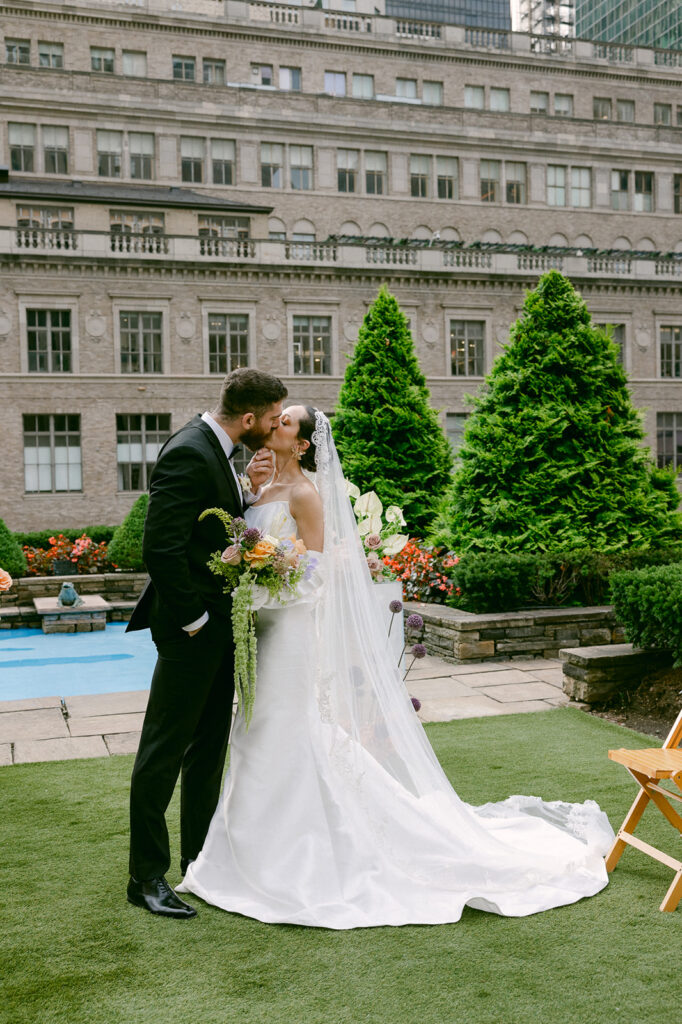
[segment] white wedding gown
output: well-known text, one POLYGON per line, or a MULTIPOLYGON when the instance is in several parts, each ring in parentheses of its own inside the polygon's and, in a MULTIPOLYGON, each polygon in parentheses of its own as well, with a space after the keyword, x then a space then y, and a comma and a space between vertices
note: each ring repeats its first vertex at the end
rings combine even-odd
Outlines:
MULTIPOLYGON (((316 608, 325 583, 316 582, 300 600, 288 606, 259 612, 257 686, 252 720, 247 732, 241 715, 234 722, 225 787, 201 853, 177 891, 194 893, 210 904, 263 921, 342 929, 373 926, 457 922, 465 906, 509 916, 522 916, 568 904, 598 892, 608 883, 603 857, 614 837, 605 814, 590 800, 584 804, 546 803, 534 797, 513 797, 502 803, 475 808, 461 801, 444 778, 424 735, 423 750, 411 755, 415 770, 410 778, 396 762, 378 760, 327 713, 319 690, 321 654, 316 633, 316 608), (413 781, 423 766, 423 777, 436 780, 429 790, 413 781)), ((285 502, 273 502, 247 510, 248 523, 282 539, 297 531, 285 502)))

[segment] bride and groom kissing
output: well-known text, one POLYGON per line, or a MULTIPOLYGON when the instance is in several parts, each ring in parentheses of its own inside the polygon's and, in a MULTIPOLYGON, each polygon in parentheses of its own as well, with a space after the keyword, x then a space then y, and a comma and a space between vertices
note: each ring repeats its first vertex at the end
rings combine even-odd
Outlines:
POLYGON ((150 628, 158 655, 131 784, 129 902, 160 915, 188 919, 197 913, 165 880, 171 861, 165 813, 180 777, 181 892, 197 895, 206 903, 263 921, 340 929, 459 921, 464 905, 509 916, 532 914, 594 895, 608 883, 603 858, 614 836, 605 814, 590 800, 577 804, 521 796, 475 808, 460 800, 436 758, 392 659, 327 417, 310 406, 282 406, 288 392, 279 379, 256 370, 240 368, 225 378, 217 408, 191 420, 165 443, 152 474, 142 553, 150 576, 127 629, 150 628), (230 597, 207 566, 210 555, 224 546, 224 529, 216 517, 198 518, 209 507, 220 507, 276 539, 298 537, 315 556, 315 569, 291 597, 258 602, 257 688, 250 726, 239 713, 232 724, 234 652, 230 597), (247 469, 251 489, 244 494, 231 460, 239 443, 256 452, 247 469), (229 737, 231 757, 221 793, 229 737))

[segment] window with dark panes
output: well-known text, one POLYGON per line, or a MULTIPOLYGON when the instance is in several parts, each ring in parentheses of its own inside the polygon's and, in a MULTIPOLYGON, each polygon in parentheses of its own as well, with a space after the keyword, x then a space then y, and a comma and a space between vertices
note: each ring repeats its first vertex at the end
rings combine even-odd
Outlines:
POLYGON ((19 40, 5 39, 6 62, 13 64, 21 64, 26 65, 30 64, 30 40, 19 40))
POLYGON ((24 172, 33 172, 35 167, 35 140, 36 130, 34 125, 24 124, 14 124, 10 123, 8 128, 10 153, 10 166, 12 171, 24 172))
POLYGON ((114 73, 115 53, 114 48, 90 47, 91 63, 91 70, 106 73, 114 73))
POLYGON ((178 55, 174 55, 172 59, 173 78, 176 80, 195 81, 196 75, 196 61, 194 57, 178 55))
POLYGON ((627 210, 629 207, 629 186, 630 172, 625 170, 612 170, 611 175, 611 208, 615 210, 627 210))
POLYGON ((660 376, 670 378, 678 378, 682 376, 682 326, 661 326, 660 331, 660 376))
POLYGON ((281 144, 261 143, 261 186, 268 188, 281 188, 283 180, 283 147, 281 144))
POLYGON ((64 174, 68 173, 69 132, 67 127, 44 126, 42 130, 44 159, 44 168, 46 173, 64 174))
POLYGON ((526 163, 514 162, 509 161, 505 163, 505 178, 506 202, 512 204, 526 204, 526 163))
POLYGON ((325 316, 314 316, 294 315, 293 320, 293 350, 294 374, 325 375, 331 374, 331 317, 325 316))
POLYGON ((484 356, 485 322, 472 320, 459 320, 451 319, 450 324, 451 366, 451 373, 455 376, 484 376, 484 356))
POLYGON ((350 149, 337 149, 337 184, 339 192, 348 193, 355 193, 357 189, 357 179, 359 164, 359 151, 350 149))
POLYGON ((97 135, 98 167, 98 175, 106 177, 121 177, 122 161, 122 131, 98 130, 97 135))
POLYGON ((236 149, 234 140, 211 139, 211 154, 212 176, 214 184, 233 185, 235 181, 235 157, 236 149))
POLYGON ((23 419, 23 434, 25 489, 26 493, 61 493, 82 491, 80 415, 24 414, 23 419))
POLYGON ((638 212, 652 212, 654 207, 654 176, 652 172, 635 171, 634 180, 634 210, 638 212))
POLYGON ((657 417, 657 463, 659 468, 671 468, 678 470, 682 465, 682 412, 658 412, 657 417))
POLYGON ((153 180, 154 174, 155 140, 153 134, 149 133, 130 132, 128 137, 129 141, 130 165, 130 175, 133 180, 153 180))
POLYGON ((181 137, 181 178, 184 183, 201 183, 205 177, 203 172, 205 152, 205 139, 196 137, 181 137))
POLYGON ((279 89, 287 91, 301 91, 302 85, 302 80, 301 69, 298 67, 290 67, 280 66, 279 71, 279 89))
POLYGON ((371 152, 369 151, 365 153, 365 174, 366 192, 369 194, 384 194, 386 190, 387 166, 387 154, 380 152, 371 152))
POLYGON ((674 212, 677 214, 682 213, 682 174, 675 174, 673 178, 674 208, 674 212))
POLYGON ((429 180, 431 172, 431 156, 411 154, 410 159, 410 188, 412 197, 423 198, 428 197, 429 193, 429 180))
POLYGON ((122 311, 119 313, 121 373, 159 373, 163 372, 162 359, 162 312, 153 312, 122 311))
POLYGON ((313 186, 313 146, 291 145, 289 149, 289 164, 291 188, 295 190, 310 190, 313 186))
POLYGON ((226 81, 226 67, 225 60, 203 59, 203 80, 204 84, 220 86, 224 86, 226 81))
POLYGON ((500 197, 499 195, 500 181, 500 161, 494 160, 480 160, 480 194, 482 202, 498 202, 500 197))
POLYGON ((594 119, 609 120, 612 118, 612 102, 610 98, 598 97, 593 98, 593 115, 594 119))
POLYGON ((664 103, 654 103, 654 125, 668 126, 672 125, 672 105, 664 103))
POLYGON ((236 369, 248 366, 249 356, 248 347, 249 319, 247 314, 208 313, 209 372, 214 373, 226 374, 236 369))
POLYGON ((39 372, 46 373, 71 371, 71 310, 26 309, 28 365, 29 372, 39 372))
POLYGON ((436 160, 437 190, 438 198, 445 199, 458 199, 458 167, 457 158, 438 156, 436 160))
POLYGON ((252 78, 255 84, 257 84, 270 87, 274 85, 273 70, 273 66, 268 64, 252 64, 251 68, 252 78))
POLYGON ((62 43, 39 43, 38 48, 39 66, 43 67, 61 69, 64 65, 64 47, 62 43))
POLYGON ((171 434, 171 414, 116 414, 118 491, 144 491, 148 489, 150 476, 161 449, 171 434))

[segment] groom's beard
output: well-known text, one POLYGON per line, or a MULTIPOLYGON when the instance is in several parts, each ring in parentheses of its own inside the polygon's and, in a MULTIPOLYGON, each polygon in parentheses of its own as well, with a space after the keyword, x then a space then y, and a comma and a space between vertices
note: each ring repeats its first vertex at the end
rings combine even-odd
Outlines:
POLYGON ((253 428, 242 435, 239 440, 244 445, 251 451, 255 452, 265 445, 265 443, 271 439, 274 429, 267 432, 264 432, 256 428, 253 428))

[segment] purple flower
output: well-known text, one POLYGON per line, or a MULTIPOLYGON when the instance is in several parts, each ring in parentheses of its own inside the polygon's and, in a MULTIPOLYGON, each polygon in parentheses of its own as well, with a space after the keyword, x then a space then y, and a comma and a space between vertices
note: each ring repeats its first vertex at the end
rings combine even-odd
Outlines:
POLYGON ((427 653, 426 648, 423 644, 417 643, 412 646, 411 651, 415 659, 420 659, 426 656, 427 653))
POLYGON ((252 549, 261 538, 261 531, 254 527, 249 527, 243 531, 242 542, 247 549, 252 549))
POLYGON ((421 707, 421 703, 419 699, 415 697, 411 697, 411 701, 414 708, 415 712, 419 711, 421 707))
POLYGON ((394 614, 396 614, 402 611, 403 606, 401 601, 397 600, 390 601, 389 607, 390 611, 394 614))
POLYGON ((422 629, 424 624, 421 616, 415 613, 408 615, 406 620, 406 624, 408 628, 417 630, 422 629))

